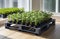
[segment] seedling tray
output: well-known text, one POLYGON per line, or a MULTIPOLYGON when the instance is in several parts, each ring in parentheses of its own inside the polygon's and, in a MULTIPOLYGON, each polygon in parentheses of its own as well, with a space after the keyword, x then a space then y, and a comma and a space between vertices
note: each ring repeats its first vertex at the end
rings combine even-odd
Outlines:
POLYGON ((36 28, 38 27, 31 27, 31 25, 28 26, 20 24, 15 24, 9 23, 9 22, 5 24, 5 28, 15 30, 26 32, 29 32, 34 34, 39 35, 46 31, 47 30, 53 25, 55 25, 55 19, 53 19, 49 20, 47 23, 43 23, 40 27, 36 28))
POLYGON ((7 18, 7 15, 0 14, 0 18, 7 18))

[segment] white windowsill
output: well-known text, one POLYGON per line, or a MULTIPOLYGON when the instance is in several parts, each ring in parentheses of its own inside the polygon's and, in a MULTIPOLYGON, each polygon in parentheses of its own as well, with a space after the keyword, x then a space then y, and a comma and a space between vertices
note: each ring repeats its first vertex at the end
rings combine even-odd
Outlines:
POLYGON ((60 13, 53 13, 53 16, 60 16, 60 13))

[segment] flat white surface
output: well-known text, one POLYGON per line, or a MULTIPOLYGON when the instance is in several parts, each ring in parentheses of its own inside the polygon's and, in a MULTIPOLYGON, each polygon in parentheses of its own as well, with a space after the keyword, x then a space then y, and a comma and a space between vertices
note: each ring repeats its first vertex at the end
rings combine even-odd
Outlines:
POLYGON ((58 13, 58 12, 59 0, 56 0, 56 13, 58 13))
POLYGON ((0 25, 2 25, 6 23, 7 22, 7 18, 3 19, 4 18, 0 18, 0 25))
POLYGON ((22 8, 23 6, 23 0, 18 0, 18 8, 22 8))
POLYGON ((13 0, 9 0, 9 7, 13 7, 13 0))
POLYGON ((60 18, 60 13, 53 13, 53 16, 59 16, 60 18))

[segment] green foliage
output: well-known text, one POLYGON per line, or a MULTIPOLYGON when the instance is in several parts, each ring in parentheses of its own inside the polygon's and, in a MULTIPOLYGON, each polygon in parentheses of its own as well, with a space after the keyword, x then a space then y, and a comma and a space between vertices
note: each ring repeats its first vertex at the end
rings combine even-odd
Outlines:
POLYGON ((21 13, 24 12, 24 8, 3 8, 1 9, 0 10, 0 14, 8 15, 11 14, 19 12, 21 13))
POLYGON ((30 22, 31 25, 33 21, 34 22, 36 26, 37 24, 50 19, 52 15, 52 13, 40 11, 31 11, 29 12, 24 12, 20 14, 19 13, 10 15, 9 14, 8 19, 12 20, 12 21, 16 20, 18 22, 20 19, 22 22, 23 24, 25 22, 26 23, 30 22))

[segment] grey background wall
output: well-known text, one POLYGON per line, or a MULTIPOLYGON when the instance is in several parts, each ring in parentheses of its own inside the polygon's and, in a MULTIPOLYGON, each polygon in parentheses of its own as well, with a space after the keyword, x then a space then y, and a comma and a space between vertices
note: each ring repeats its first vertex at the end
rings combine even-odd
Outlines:
POLYGON ((40 10, 40 0, 32 0, 32 9, 35 10, 40 10))
POLYGON ((43 10, 43 0, 40 0, 40 10, 43 10))
POLYGON ((32 10, 42 10, 43 9, 42 5, 43 7, 43 0, 32 0, 32 10))

